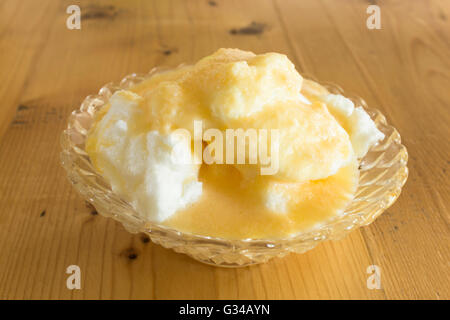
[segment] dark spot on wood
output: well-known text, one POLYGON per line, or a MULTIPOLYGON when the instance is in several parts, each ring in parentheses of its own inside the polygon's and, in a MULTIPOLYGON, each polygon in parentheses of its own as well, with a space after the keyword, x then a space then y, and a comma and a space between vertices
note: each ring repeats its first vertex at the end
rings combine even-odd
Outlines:
POLYGON ((439 15, 440 19, 444 20, 442 21, 447 21, 447 18, 445 14, 443 14, 445 13, 441 11, 439 15))
POLYGON ((150 242, 150 240, 149 236, 148 236, 144 234, 142 234, 140 240, 141 238, 142 243, 143 243, 145 244, 150 242))
POLYGON ((129 259, 132 260, 136 259, 138 257, 137 254, 133 253, 130 253, 128 256, 129 259))
POLYGON ((40 213, 40 217, 44 217, 46 214, 46 210, 44 210, 40 213))
POLYGON ((28 109, 30 108, 28 106, 24 105, 20 105, 17 107, 17 111, 29 110, 28 109))
POLYGON ((358 170, 361 170, 362 169, 362 165, 359 165, 358 168, 358 170))
POLYGON ((208 1, 208 3, 209 5, 215 7, 213 6, 217 6, 217 3, 216 2, 211 0, 212 1, 208 1))
POLYGON ((394 228, 394 230, 398 230, 399 229, 398 226, 395 225, 394 228))
POLYGON ((170 48, 164 45, 163 45, 161 49, 158 51, 162 54, 166 56, 169 56, 179 51, 178 50, 178 49, 174 47, 170 48))
POLYGON ((118 14, 118 10, 112 5, 100 6, 96 5, 92 5, 85 8, 82 8, 81 20, 98 19, 114 19, 117 15, 118 14))
POLYGON ((241 28, 234 28, 229 31, 231 35, 257 35, 261 34, 267 29, 267 25, 263 23, 253 22, 252 21, 249 25, 241 28))
POLYGON ((94 216, 98 214, 97 210, 96 209, 90 202, 86 201, 85 200, 85 204, 88 209, 89 209, 90 213, 90 214, 94 216))
POLYGON ((120 254, 130 260, 134 260, 138 258, 138 253, 135 249, 131 247, 131 248, 126 249, 120 254))

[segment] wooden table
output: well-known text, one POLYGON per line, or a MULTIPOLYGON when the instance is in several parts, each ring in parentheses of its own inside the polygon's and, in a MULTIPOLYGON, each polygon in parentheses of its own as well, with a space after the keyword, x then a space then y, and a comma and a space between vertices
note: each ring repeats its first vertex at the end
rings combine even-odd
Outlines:
POLYGON ((0 7, 0 298, 15 299, 172 299, 254 298, 259 299, 376 299, 450 299, 449 181, 450 35, 450 1, 395 1, 319 0, 297 1, 272 0, 131 1, 71 1, 81 7, 81 30, 66 29, 68 2, 2 0, 0 7), (104 84, 134 72, 145 72, 157 65, 173 66, 183 62, 192 62, 220 47, 235 47, 256 52, 278 51, 288 55, 300 71, 341 85, 345 90, 365 97, 369 105, 379 108, 399 131, 410 154, 410 176, 398 201, 373 224, 354 232, 344 240, 324 243, 304 255, 293 254, 266 264, 238 269, 213 268, 143 240, 142 236, 129 234, 119 223, 93 214, 70 185, 59 162, 59 137, 69 115, 88 94, 94 93, 104 84), (68 290, 66 268, 74 264, 81 267, 81 290, 68 290), (381 29, 368 29, 366 8, 377 3, 381 9, 381 29), (376 264, 381 268, 381 289, 367 289, 367 267, 376 264))

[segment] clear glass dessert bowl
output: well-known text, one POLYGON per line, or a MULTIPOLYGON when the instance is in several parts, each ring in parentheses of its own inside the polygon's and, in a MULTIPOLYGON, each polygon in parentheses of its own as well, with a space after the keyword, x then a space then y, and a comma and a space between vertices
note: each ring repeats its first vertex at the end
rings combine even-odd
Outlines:
POLYGON ((333 218, 309 230, 284 239, 253 239, 231 240, 185 233, 142 219, 131 205, 114 193, 108 183, 94 168, 85 149, 86 136, 93 122, 94 117, 115 91, 129 88, 155 74, 168 69, 156 68, 147 74, 131 74, 118 83, 110 83, 102 87, 97 94, 86 97, 78 110, 73 111, 69 119, 67 128, 63 132, 61 138, 62 149, 61 160, 70 181, 78 192, 97 209, 101 215, 112 218, 122 223, 127 230, 133 233, 142 232, 148 234, 153 242, 180 253, 184 253, 201 262, 221 267, 238 267, 265 262, 274 257, 282 257, 291 252, 302 253, 313 248, 322 241, 340 239, 356 228, 370 224, 397 199, 408 176, 407 162, 408 158, 407 150, 401 143, 400 135, 395 128, 387 124, 385 117, 378 110, 369 108, 364 100, 358 97, 346 95, 338 85, 318 82, 332 93, 341 94, 351 99, 356 107, 362 106, 375 122, 379 130, 385 134, 384 140, 375 145, 360 162, 360 180, 354 199, 347 207, 342 215, 333 218))

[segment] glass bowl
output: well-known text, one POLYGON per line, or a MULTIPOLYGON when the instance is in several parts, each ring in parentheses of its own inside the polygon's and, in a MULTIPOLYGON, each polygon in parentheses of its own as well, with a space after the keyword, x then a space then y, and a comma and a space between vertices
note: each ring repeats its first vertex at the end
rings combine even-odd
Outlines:
MULTIPOLYGON (((282 257, 292 252, 303 253, 313 248, 322 241, 340 239, 356 228, 370 224, 397 199, 408 176, 407 162, 408 158, 407 150, 402 144, 398 131, 387 123, 385 118, 378 110, 369 108, 362 98, 346 95, 358 106, 362 106, 375 122, 379 130, 385 134, 385 138, 370 150, 360 163, 360 180, 354 199, 345 210, 343 215, 335 217, 312 229, 284 239, 253 239, 231 240, 185 233, 154 223, 143 220, 131 206, 112 191, 108 182, 94 169, 86 152, 84 143, 95 114, 108 100, 115 91, 128 88, 159 72, 164 72, 168 68, 155 68, 147 74, 131 74, 118 83, 110 83, 102 87, 97 94, 86 97, 78 110, 73 111, 69 119, 67 128, 63 131, 61 139, 62 148, 61 161, 70 181, 78 192, 97 209, 101 215, 112 218, 122 223, 126 230, 133 233, 142 232, 148 234, 153 242, 187 255, 201 262, 221 267, 238 267, 265 262, 274 257, 282 257)), ((344 94, 343 90, 337 85, 318 82, 332 93, 344 94)))

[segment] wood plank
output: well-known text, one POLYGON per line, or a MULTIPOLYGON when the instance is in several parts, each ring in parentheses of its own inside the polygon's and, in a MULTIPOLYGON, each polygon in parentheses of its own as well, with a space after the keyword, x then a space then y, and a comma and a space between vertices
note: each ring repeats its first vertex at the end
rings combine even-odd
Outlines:
POLYGON ((293 27, 287 30, 291 38, 302 38, 302 42, 296 42, 294 46, 297 53, 305 57, 305 63, 317 73, 317 77, 339 83, 345 88, 366 98, 368 104, 381 109, 388 119, 401 133, 410 155, 410 178, 398 202, 370 227, 361 229, 371 256, 383 271, 384 289, 388 298, 440 298, 449 294, 448 286, 449 272, 448 268, 449 254, 449 218, 445 200, 448 196, 448 179, 446 174, 449 164, 449 132, 448 91, 450 68, 449 32, 442 34, 443 30, 450 30, 445 11, 449 7, 435 1, 431 7, 422 2, 411 2, 406 11, 401 3, 392 1, 380 4, 382 15, 382 30, 368 30, 365 24, 367 3, 359 1, 318 1, 303 7, 301 3, 293 1, 283 2, 281 11, 287 23, 293 27), (312 20, 298 20, 297 14, 301 11, 312 20), (305 33, 307 27, 315 33, 305 33))
POLYGON ((298 299, 449 298, 449 231, 447 203, 449 196, 446 171, 449 165, 448 89, 449 79, 449 4, 443 1, 414 2, 406 12, 401 4, 391 1, 382 3, 382 30, 368 30, 365 26, 367 1, 284 1, 274 0, 218 1, 118 1, 79 1, 83 16, 81 30, 68 30, 65 26, 65 5, 52 2, 8 1, 0 3, 0 53, 0 80, 7 85, 0 88, 1 107, 0 112, 0 233, 0 298, 18 299, 298 299), (398 202, 372 225, 354 232, 343 240, 324 243, 308 253, 274 260, 266 264, 238 269, 213 268, 148 242, 140 235, 129 234, 117 222, 93 214, 69 184, 59 163, 59 136, 71 111, 77 107, 85 96, 95 92, 105 83, 116 80, 132 72, 145 72, 157 65, 174 66, 183 62, 192 62, 220 47, 235 47, 259 52, 276 51, 286 53, 301 71, 341 84, 346 89, 365 97, 370 104, 379 107, 399 130, 411 155, 409 180, 398 202), (82 272, 82 290, 69 291, 66 287, 66 266, 78 264, 82 272), (382 290, 367 290, 367 267, 373 263, 382 267, 382 290))
POLYGON ((0 88, 0 97, 2 97, 2 104, 0 108, 0 138, 1 138, 13 116, 17 104, 23 89, 27 84, 27 80, 33 65, 40 53, 42 48, 46 43, 46 37, 50 28, 50 22, 46 18, 47 14, 54 15, 57 8, 50 5, 50 1, 32 2, 27 3, 10 0, 4 0, 0 5, 2 24, 0 24, 0 83, 2 84, 0 88))

